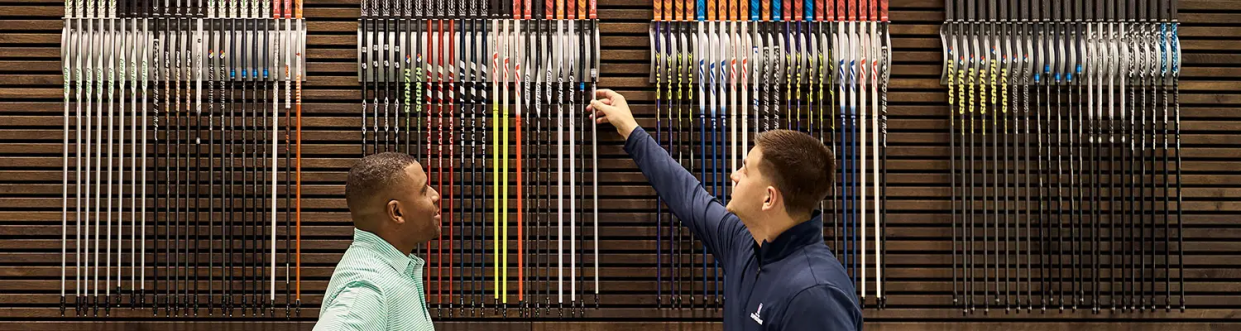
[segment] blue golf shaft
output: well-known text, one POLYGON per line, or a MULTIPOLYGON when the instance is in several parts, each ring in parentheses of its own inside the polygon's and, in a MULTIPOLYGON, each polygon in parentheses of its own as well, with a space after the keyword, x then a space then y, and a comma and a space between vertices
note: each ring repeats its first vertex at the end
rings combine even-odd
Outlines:
MULTIPOLYGON (((713 150, 717 151, 714 169, 713 179, 715 183, 717 195, 722 203, 726 203, 727 199, 726 187, 722 178, 724 171, 717 166, 720 164, 725 164, 727 150, 726 138, 727 126, 727 110, 725 97, 722 93, 719 98, 720 111, 717 118, 720 124, 720 130, 715 130, 713 124, 713 131, 719 135, 713 142, 713 150), (717 144, 724 147, 723 149, 717 149, 717 144)), ((719 274, 718 257, 713 260, 713 271, 715 296, 717 305, 719 301, 719 274)), ((726 77, 724 73, 726 66, 726 62, 722 58, 720 62, 717 85, 721 90, 726 83, 721 81, 726 77)))
MULTIPOLYGON (((719 152, 717 143, 718 139, 717 135, 718 131, 718 118, 719 112, 717 112, 715 107, 712 107, 710 116, 711 118, 711 157, 711 169, 710 178, 704 178, 710 185, 713 194, 718 200, 720 197, 720 192, 716 178, 718 171, 718 162, 719 152)), ((709 73, 712 87, 710 88, 713 99, 717 97, 715 85, 718 84, 716 73, 715 62, 710 63, 709 73)), ((707 260, 704 255, 704 278, 708 278, 707 273, 712 270, 707 267, 707 260)), ((707 291, 707 287, 704 286, 704 291, 707 291)), ((715 252, 711 252, 713 257, 715 252)))
MULTIPOLYGON (((842 261, 848 274, 849 243, 848 236, 849 223, 848 204, 849 199, 848 182, 848 137, 847 133, 849 128, 848 123, 845 119, 846 109, 844 105, 846 96, 842 95, 841 104, 839 107, 839 117, 841 125, 840 132, 841 167, 840 168, 841 180, 840 184, 841 190, 841 206, 842 222, 839 235, 842 241, 842 261)), ((844 77, 844 61, 842 58, 838 63, 839 76, 844 77)), ((842 86, 846 83, 841 81, 842 86)))
MULTIPOLYGON (((849 198, 848 219, 850 220, 849 225, 849 242, 852 249, 858 249, 857 240, 858 224, 858 220, 852 218, 858 215, 856 208, 858 195, 855 191, 857 182, 853 179, 851 170, 845 174, 848 185, 848 190, 853 193, 849 198)), ((846 150, 851 149, 856 141, 853 136, 854 132, 857 128, 856 109, 855 105, 850 105, 849 110, 849 117, 850 123, 848 133, 850 136, 846 138, 846 150)), ((855 98, 856 92, 856 82, 851 79, 855 77, 854 61, 850 60, 850 86, 851 98, 855 98)), ((854 279, 858 272, 857 267, 857 251, 850 255, 849 264, 851 271, 851 279, 854 279)), ((847 152, 847 159, 851 169, 856 169, 854 161, 855 154, 847 152)))
MULTIPOLYGON (((706 83, 705 68, 705 50, 698 47, 697 52, 702 53, 698 60, 699 77, 700 119, 700 162, 701 166, 700 171, 701 177, 705 188, 706 176, 706 124, 705 120, 706 112, 705 104, 701 101, 705 98, 706 83)), ((706 19, 706 5, 705 0, 697 0, 696 14, 696 18, 699 23, 697 32, 700 38, 706 35, 702 33, 702 24, 706 19)), ((702 265, 703 275, 701 280, 704 290, 704 304, 706 301, 706 297, 705 290, 707 282, 706 271, 706 248, 703 244, 702 251, 702 265)), ((703 46, 701 40, 696 46, 703 46)))

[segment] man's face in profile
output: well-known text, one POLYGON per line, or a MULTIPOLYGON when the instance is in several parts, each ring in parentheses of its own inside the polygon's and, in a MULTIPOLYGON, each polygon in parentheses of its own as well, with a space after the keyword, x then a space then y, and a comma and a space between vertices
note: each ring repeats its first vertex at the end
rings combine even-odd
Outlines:
POLYGON ((437 238, 440 234, 441 222, 440 209, 437 204, 440 198, 439 193, 429 185, 427 176, 418 162, 405 167, 406 183, 410 183, 397 191, 395 200, 399 201, 402 206, 401 210, 406 222, 402 228, 402 235, 416 238, 418 242, 425 242, 437 238))
POLYGON ((763 206, 768 200, 767 190, 771 185, 770 181, 766 179, 759 166, 763 159, 763 150, 755 145, 749 152, 746 159, 742 160, 742 166, 738 169, 734 170, 730 177, 733 183, 733 193, 726 205, 728 211, 737 215, 744 223, 748 220, 755 220, 760 219, 763 212, 763 206))

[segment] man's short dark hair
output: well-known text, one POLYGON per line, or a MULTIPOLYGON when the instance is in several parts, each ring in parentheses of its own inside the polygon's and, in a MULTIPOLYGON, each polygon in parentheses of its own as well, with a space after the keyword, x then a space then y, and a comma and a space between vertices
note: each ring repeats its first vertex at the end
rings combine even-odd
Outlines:
POLYGON ((365 156, 350 169, 347 179, 345 193, 348 206, 351 210, 363 203, 376 194, 382 193, 393 187, 404 184, 406 179, 405 168, 417 162, 415 158, 407 154, 388 152, 365 156))
POLYGON ((764 174, 773 181, 775 187, 782 192, 785 197, 786 212, 792 215, 809 214, 816 208, 821 200, 825 198, 833 184, 835 168, 835 160, 830 150, 820 141, 805 133, 788 130, 773 130, 764 132, 756 136, 754 144, 762 150, 763 158, 759 165, 764 174))

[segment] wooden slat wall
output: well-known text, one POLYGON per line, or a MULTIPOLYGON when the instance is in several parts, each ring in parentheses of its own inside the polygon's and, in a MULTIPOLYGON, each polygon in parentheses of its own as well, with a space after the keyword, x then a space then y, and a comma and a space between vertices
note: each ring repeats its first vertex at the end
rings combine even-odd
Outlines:
MULTIPOLYGON (((1221 0, 1181 0, 1181 33, 1184 51, 1183 94, 1186 271, 1190 311, 1123 314, 1092 314, 1087 311, 1039 314, 977 314, 966 316, 951 308, 948 149, 945 88, 939 85, 940 59, 938 28, 943 19, 941 0, 892 0, 894 59, 889 106, 890 158, 889 309, 866 311, 867 326, 883 329, 957 329, 956 322, 970 322, 968 329, 1221 329, 1241 315, 1241 225, 1241 165, 1241 111, 1241 60, 1235 40, 1241 36, 1241 2, 1221 0)), ((58 297, 60 216, 61 84, 58 43, 64 4, 58 0, 0 0, 0 157, 0 320, 20 320, 34 323, 4 324, 0 329, 88 328, 93 322, 59 318, 58 297)), ((359 89, 355 75, 355 34, 358 0, 312 0, 305 4, 309 27, 305 131, 306 202, 304 258, 307 301, 300 324, 260 324, 264 329, 309 328, 333 266, 349 243, 351 230, 343 198, 344 178, 357 153, 359 89)), ((685 329, 718 328, 719 312, 655 310, 654 194, 620 147, 620 140, 609 133, 601 145, 606 213, 602 215, 604 309, 588 312, 595 323, 543 321, 502 323, 442 322, 446 329, 514 329, 577 328, 601 330, 665 327, 664 323, 681 323, 685 329)), ((650 1, 600 0, 603 50, 602 86, 625 92, 643 124, 653 124, 653 86, 647 82, 647 27, 651 16, 650 1)), ((188 329, 247 328, 218 320, 213 323, 145 325, 154 328, 183 327, 188 329)), ((121 313, 130 322, 106 324, 119 329, 138 328, 149 314, 121 313)))

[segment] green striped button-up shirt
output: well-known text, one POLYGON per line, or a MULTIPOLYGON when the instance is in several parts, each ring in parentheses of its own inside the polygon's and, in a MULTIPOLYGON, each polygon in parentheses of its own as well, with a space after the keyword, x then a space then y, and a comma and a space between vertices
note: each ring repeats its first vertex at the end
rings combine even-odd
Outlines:
POLYGON ((425 305, 425 294, 421 274, 425 262, 416 256, 403 254, 385 240, 374 234, 363 230, 355 229, 354 240, 335 269, 323 301, 319 319, 313 330, 434 330, 434 326, 425 305))

